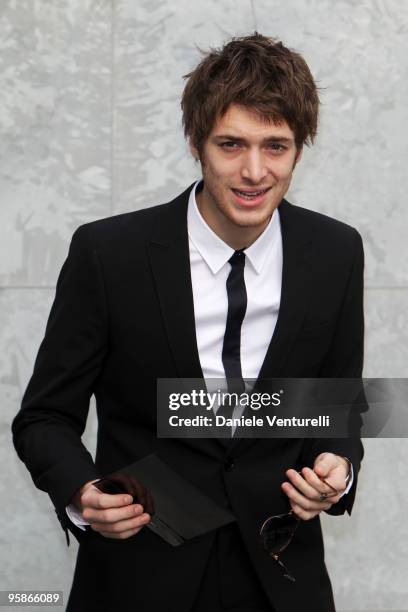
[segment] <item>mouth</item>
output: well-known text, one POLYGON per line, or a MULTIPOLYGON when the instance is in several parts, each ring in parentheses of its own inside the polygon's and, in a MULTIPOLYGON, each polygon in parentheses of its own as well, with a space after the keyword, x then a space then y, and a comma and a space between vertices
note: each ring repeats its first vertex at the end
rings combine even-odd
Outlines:
POLYGON ((235 197, 239 204, 248 207, 255 206, 261 204, 265 199, 267 192, 272 188, 268 186, 268 188, 260 190, 240 190, 232 188, 231 189, 235 196, 235 197))

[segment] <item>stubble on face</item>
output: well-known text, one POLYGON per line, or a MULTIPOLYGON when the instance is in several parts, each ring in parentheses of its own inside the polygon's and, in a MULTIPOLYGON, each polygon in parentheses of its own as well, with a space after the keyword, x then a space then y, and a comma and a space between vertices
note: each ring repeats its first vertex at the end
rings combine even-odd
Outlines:
MULTIPOLYGON (((230 189, 234 185, 233 180, 231 187, 224 185, 225 177, 217 173, 217 169, 201 159, 201 163, 204 188, 200 195, 202 199, 205 199, 205 208, 211 209, 214 214, 220 213, 227 221, 236 225, 242 228, 265 228, 269 221, 274 211, 279 205, 289 188, 295 163, 293 165, 290 174, 287 178, 276 183, 272 182, 267 185, 271 187, 267 197, 268 203, 257 210, 249 210, 233 208, 230 203, 231 199, 230 189)), ((241 182, 237 187, 257 188, 256 184, 249 182, 243 186, 241 182)))
POLYGON ((197 204, 204 219, 217 235, 235 249, 253 243, 265 229, 274 211, 279 205, 290 186, 293 170, 300 156, 296 149, 293 133, 285 121, 280 124, 267 123, 246 109, 239 107, 232 107, 215 125, 204 146, 200 157, 204 186, 203 191, 197 195, 197 204), (239 204, 231 189, 263 189, 269 188, 265 199, 261 205, 249 208, 239 204), (221 135, 230 134, 243 139, 243 144, 233 151, 223 149, 221 135), (258 144, 268 138, 276 139, 282 137, 285 149, 278 153, 258 144), (247 153, 250 149, 257 152, 247 153))

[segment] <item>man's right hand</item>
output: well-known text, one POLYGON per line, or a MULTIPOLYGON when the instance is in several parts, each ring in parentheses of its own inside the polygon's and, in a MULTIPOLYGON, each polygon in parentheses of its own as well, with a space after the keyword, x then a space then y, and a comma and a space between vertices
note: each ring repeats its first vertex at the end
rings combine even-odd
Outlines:
POLYGON ((84 519, 90 523, 90 527, 95 531, 108 538, 119 539, 126 539, 138 533, 144 526, 150 522, 151 518, 149 514, 145 513, 141 504, 132 504, 133 499, 130 495, 124 494, 115 494, 113 495, 102 492, 92 484, 98 480, 94 480, 88 482, 78 490, 76 494, 72 497, 72 502, 81 513, 84 519))

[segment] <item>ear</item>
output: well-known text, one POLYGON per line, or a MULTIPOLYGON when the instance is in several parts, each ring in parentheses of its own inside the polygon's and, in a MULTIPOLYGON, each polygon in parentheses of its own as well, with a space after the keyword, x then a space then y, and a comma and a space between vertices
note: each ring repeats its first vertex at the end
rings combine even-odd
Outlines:
POLYGON ((301 160, 303 151, 303 146, 301 146, 297 151, 295 158, 294 166, 301 160))
POLYGON ((189 141, 189 146, 191 153, 195 160, 195 161, 199 161, 199 154, 197 148, 193 145, 191 141, 189 141))

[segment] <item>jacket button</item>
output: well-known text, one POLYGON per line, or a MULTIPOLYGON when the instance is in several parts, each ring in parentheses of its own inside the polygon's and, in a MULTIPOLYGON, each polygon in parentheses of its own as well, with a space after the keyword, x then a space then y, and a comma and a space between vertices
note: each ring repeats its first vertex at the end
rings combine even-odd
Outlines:
POLYGON ((225 460, 224 465, 224 469, 227 471, 232 471, 235 467, 235 463, 233 458, 231 457, 229 457, 225 460))

